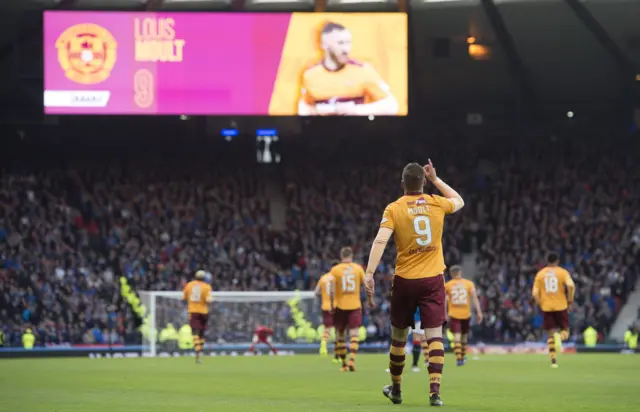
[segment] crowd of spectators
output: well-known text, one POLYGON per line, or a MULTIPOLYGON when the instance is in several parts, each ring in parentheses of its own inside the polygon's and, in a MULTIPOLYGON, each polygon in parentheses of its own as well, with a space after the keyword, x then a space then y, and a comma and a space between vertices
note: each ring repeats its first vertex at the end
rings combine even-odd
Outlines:
MULTIPOLYGON (((408 160, 425 161, 424 156, 432 157, 440 175, 464 195, 466 208, 447 220, 444 239, 446 264, 462 263, 464 255, 476 254, 475 275, 486 321, 473 329, 476 339, 507 342, 540 339, 541 316, 530 300, 531 279, 549 250, 559 251, 563 265, 571 271, 577 284, 576 308, 571 317, 575 332, 590 323, 605 334, 637 279, 640 268, 640 173, 628 146, 588 144, 558 141, 510 142, 459 140, 455 146, 444 140, 420 142, 395 141, 368 145, 304 141, 283 148, 283 164, 258 167, 251 150, 223 149, 209 156, 135 156, 127 158, 35 167, 6 167, 0 178, 0 323, 10 344, 16 345, 25 326, 33 328, 40 344, 128 342, 140 341, 131 312, 119 296, 117 279, 124 275, 136 290, 179 290, 197 267, 208 270, 216 291, 312 289, 318 277, 329 269, 343 245, 352 245, 356 260, 364 264, 384 206, 401 195, 400 170, 408 160), (272 229, 266 179, 278 179, 282 182, 286 214, 286 230, 272 229), (268 166, 277 169, 280 175, 263 172, 268 166)), ((365 322, 373 341, 388 338, 388 295, 393 274, 394 250, 390 245, 378 269, 378 306, 373 312, 365 308, 365 322)))
MULTIPOLYGON (((541 337, 542 316, 531 300, 532 281, 536 272, 545 265, 547 252, 554 250, 560 254, 563 266, 572 273, 577 286, 575 310, 570 315, 575 339, 586 326, 594 326, 603 336, 608 333, 618 312, 636 283, 640 269, 640 168, 634 158, 633 143, 614 145, 605 141, 584 142, 564 141, 551 138, 505 144, 500 141, 464 141, 457 145, 416 145, 368 149, 365 156, 358 147, 342 147, 339 153, 330 152, 323 159, 321 147, 309 148, 316 163, 313 174, 297 173, 303 162, 308 168, 309 158, 291 166, 286 180, 287 198, 289 205, 289 231, 298 233, 302 240, 309 278, 315 278, 329 267, 340 246, 353 244, 357 259, 365 264, 370 245, 385 205, 401 195, 400 172, 406 159, 417 160, 416 153, 430 153, 434 158, 439 172, 451 185, 462 193, 467 205, 463 211, 447 220, 444 238, 445 260, 449 265, 462 263, 463 255, 475 252, 474 279, 477 284, 486 321, 474 328, 474 339, 490 342, 538 341, 541 337), (332 168, 322 168, 321 164, 331 164, 332 168)), ((365 308, 365 320, 374 339, 386 339, 388 331, 388 304, 382 300, 380 308, 371 313, 365 308)), ((389 292, 393 270, 394 247, 389 247, 378 269, 378 284, 383 296, 389 292)))
POLYGON ((586 326, 594 326, 603 336, 608 333, 618 312, 635 285, 640 271, 640 168, 633 158, 631 148, 596 142, 590 145, 577 144, 555 147, 526 145, 501 155, 502 160, 490 173, 492 183, 483 190, 483 202, 479 204, 474 217, 478 222, 478 269, 476 278, 482 292, 482 301, 488 316, 480 335, 487 340, 510 341, 538 340, 542 322, 541 314, 533 306, 529 297, 533 276, 543 265, 546 252, 552 250, 560 254, 563 266, 571 272, 577 287, 576 303, 571 315, 574 335, 578 335, 586 326))
POLYGON ((32 327, 41 344, 82 343, 121 343, 140 340, 128 304, 118 296, 118 278, 124 275, 136 290, 180 290, 196 268, 206 268, 217 290, 276 290, 292 288, 284 270, 273 263, 272 243, 278 245, 269 228, 269 209, 258 174, 251 163, 216 160, 214 168, 207 158, 191 163, 165 156, 153 160, 86 162, 66 168, 49 167, 34 171, 22 167, 3 171, 0 183, 0 323, 10 344, 18 344, 25 326, 32 327))

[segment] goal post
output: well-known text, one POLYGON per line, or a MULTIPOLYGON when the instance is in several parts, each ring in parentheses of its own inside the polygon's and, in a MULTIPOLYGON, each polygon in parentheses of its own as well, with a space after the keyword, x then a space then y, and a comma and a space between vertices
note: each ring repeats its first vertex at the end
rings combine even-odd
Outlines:
MULTIPOLYGON (((281 292, 213 292, 213 301, 209 307, 209 317, 205 334, 205 352, 219 345, 237 347, 239 351, 250 345, 256 325, 263 325, 274 329, 273 341, 277 344, 284 343, 289 339, 287 333, 291 326, 298 327, 311 324, 314 329, 318 327, 320 318, 320 308, 316 301, 316 295, 310 291, 283 291, 281 292)), ((182 301, 183 293, 178 291, 143 291, 138 294, 146 309, 143 319, 142 333, 143 337, 143 356, 157 356, 161 349, 158 340, 161 330, 170 324, 177 330, 189 323, 186 302, 182 301)))

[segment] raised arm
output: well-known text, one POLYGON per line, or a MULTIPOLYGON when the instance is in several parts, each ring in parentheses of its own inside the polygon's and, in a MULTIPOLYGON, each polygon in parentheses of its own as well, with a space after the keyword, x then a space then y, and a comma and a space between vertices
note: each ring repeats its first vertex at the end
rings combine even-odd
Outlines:
POLYGON ((428 180, 439 190, 443 197, 447 198, 451 201, 453 205, 453 209, 452 214, 458 211, 464 207, 464 201, 460 194, 452 188, 441 179, 437 175, 436 170, 432 163, 431 159, 429 159, 428 164, 424 166, 425 175, 428 180))

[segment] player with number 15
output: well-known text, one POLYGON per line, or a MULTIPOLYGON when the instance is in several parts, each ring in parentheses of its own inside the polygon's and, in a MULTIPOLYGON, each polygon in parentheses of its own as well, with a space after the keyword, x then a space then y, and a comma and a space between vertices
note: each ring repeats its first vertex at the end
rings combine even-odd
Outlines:
POLYGON ((335 300, 336 308, 334 316, 334 324, 336 332, 336 354, 342 359, 342 371, 355 371, 355 359, 359 347, 358 338, 358 331, 362 323, 362 307, 360 295, 361 287, 364 281, 364 269, 358 264, 353 262, 353 250, 349 247, 343 247, 340 252, 341 263, 334 266, 330 272, 335 288, 335 300), (346 333, 348 329, 350 337, 349 349, 350 355, 348 366, 346 359, 346 333))
POLYGON ((403 196, 386 207, 378 233, 372 245, 366 272, 365 284, 370 306, 373 302, 374 284, 373 276, 389 239, 393 233, 397 251, 395 274, 393 279, 390 314, 392 329, 392 339, 390 351, 390 369, 392 385, 383 387, 383 394, 395 404, 402 403, 401 382, 405 361, 405 348, 410 328, 414 323, 414 312, 418 309, 420 313, 421 323, 428 346, 429 397, 431 406, 443 406, 440 396, 440 382, 444 364, 444 348, 442 340, 442 328, 446 317, 444 275, 445 265, 442 244, 442 238, 445 216, 461 209, 464 205, 463 198, 439 178, 430 160, 424 168, 416 163, 410 163, 403 169, 402 176, 403 196), (444 196, 424 194, 423 189, 428 179, 444 196))

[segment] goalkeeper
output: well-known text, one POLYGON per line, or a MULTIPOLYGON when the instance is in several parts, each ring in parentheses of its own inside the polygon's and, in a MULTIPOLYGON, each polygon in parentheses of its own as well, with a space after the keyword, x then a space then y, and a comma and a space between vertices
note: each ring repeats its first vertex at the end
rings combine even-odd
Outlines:
POLYGON ((261 343, 266 345, 270 348, 274 355, 277 355, 277 351, 272 344, 273 329, 262 325, 257 325, 255 329, 253 338, 249 350, 250 353, 254 353, 256 344, 261 343))
POLYGON ((204 281, 206 273, 202 270, 198 270, 195 275, 195 280, 190 281, 184 288, 183 293, 183 300, 188 302, 188 307, 189 321, 194 337, 194 348, 196 356, 196 363, 200 365, 204 342, 204 335, 208 320, 208 314, 209 310, 208 305, 213 301, 212 292, 212 287, 204 281))

